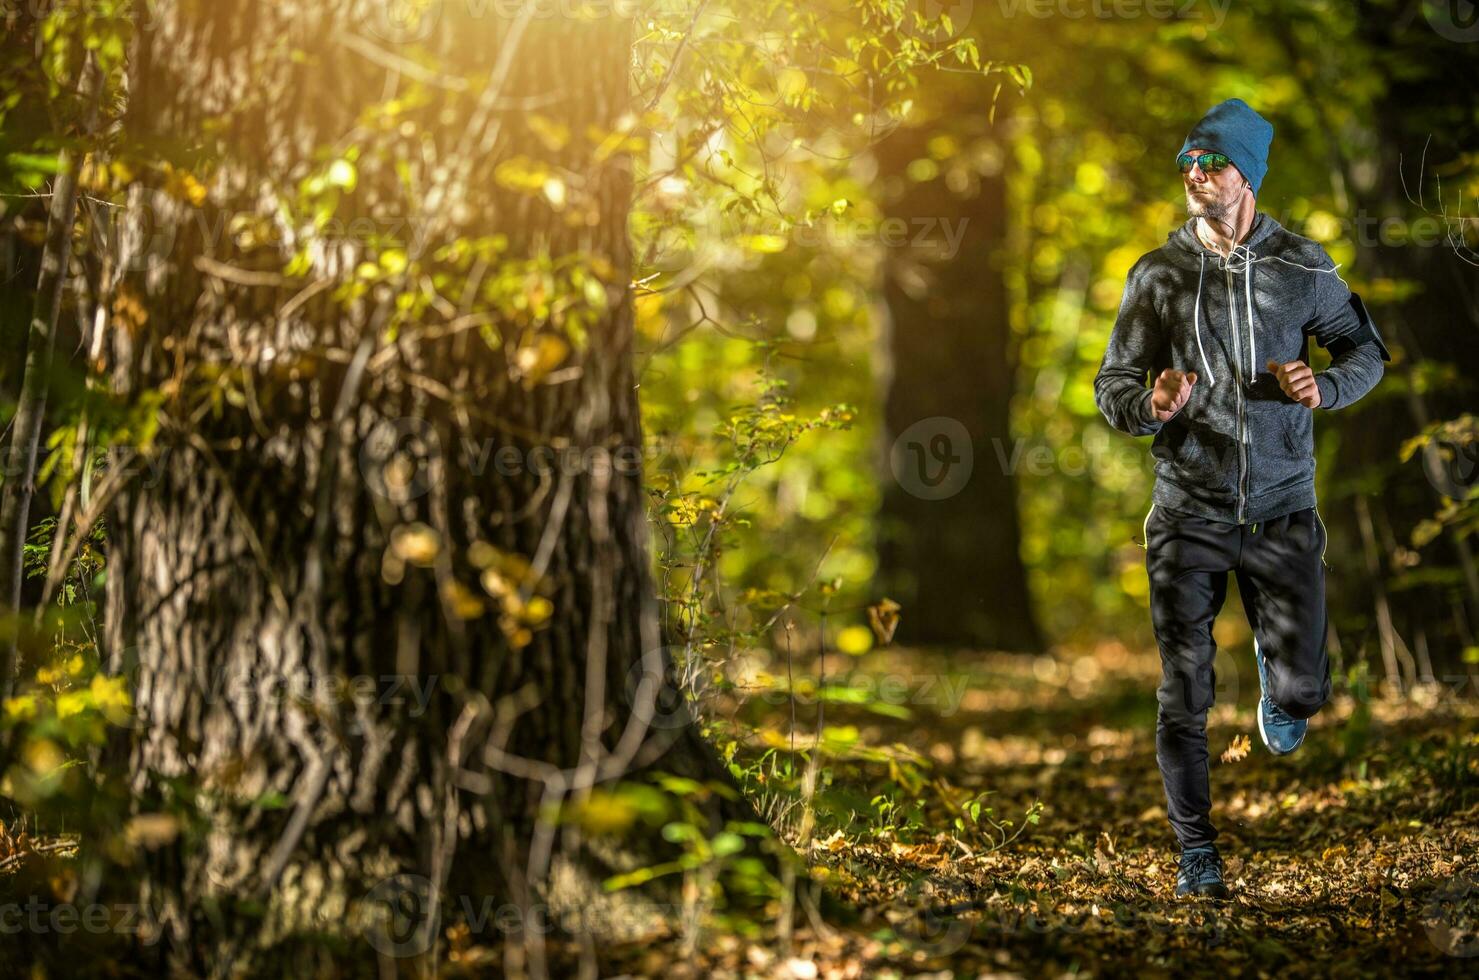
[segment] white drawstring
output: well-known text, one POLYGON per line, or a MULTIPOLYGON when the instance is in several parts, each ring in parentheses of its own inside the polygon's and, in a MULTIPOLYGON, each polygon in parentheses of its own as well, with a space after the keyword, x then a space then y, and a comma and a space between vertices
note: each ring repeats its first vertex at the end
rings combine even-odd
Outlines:
MULTIPOLYGON (((1309 271, 1333 274, 1345 284, 1344 280, 1337 271, 1340 264, 1336 263, 1329 269, 1308 266, 1285 259, 1277 255, 1256 256, 1249 245, 1234 245, 1223 261, 1223 268, 1229 272, 1245 274, 1245 295, 1250 364, 1250 379, 1257 376, 1256 339, 1252 298, 1252 273, 1256 262, 1272 260, 1309 271), (1233 265, 1234 258, 1241 258, 1241 265, 1233 265)), ((1199 276, 1197 292, 1194 304, 1194 330, 1203 368, 1207 375, 1209 385, 1215 385, 1215 381, 1203 347, 1199 326, 1200 299, 1203 287, 1206 249, 1199 249, 1199 276)))
MULTIPOLYGON (((1339 267, 1341 263, 1333 263, 1332 268, 1328 269, 1306 266, 1302 264, 1290 261, 1279 256, 1273 254, 1254 259, 1253 261, 1262 261, 1273 260, 1282 262, 1287 265, 1289 265, 1309 271, 1334 274, 1345 284, 1345 280, 1336 271, 1339 267)), ((1346 284, 1348 289, 1350 285, 1346 284)))
POLYGON ((1247 311, 1250 352, 1250 378, 1256 377, 1257 373, 1256 344, 1256 335, 1254 327, 1253 309, 1251 291, 1251 285, 1254 259, 1253 261, 1251 248, 1248 252, 1248 262, 1245 274, 1245 290, 1247 311))
POLYGON ((1246 325, 1249 341, 1250 370, 1249 378, 1255 378, 1258 370, 1256 356, 1256 334, 1254 328, 1253 309, 1251 297, 1251 283, 1253 267, 1258 260, 1248 245, 1233 245, 1224 263, 1224 268, 1234 273, 1241 272, 1245 275, 1246 325), (1233 259, 1240 256, 1239 249, 1243 261, 1241 267, 1232 265, 1233 259))
POLYGON ((1253 267, 1258 260, 1248 245, 1233 245, 1224 261, 1224 269, 1233 273, 1241 272, 1245 277, 1246 321, 1246 329, 1249 341, 1250 370, 1249 375, 1250 380, 1256 376, 1258 371, 1256 356, 1256 334, 1254 328, 1253 308, 1251 294, 1251 283, 1253 267), (1242 266, 1236 266, 1232 263, 1237 257, 1242 259, 1242 266))
POLYGON ((1199 279, 1197 292, 1194 302, 1194 330, 1197 344, 1203 367, 1207 377, 1209 386, 1215 386, 1215 377, 1212 372, 1204 351, 1199 329, 1199 311, 1205 261, 1205 252, 1201 252, 1200 256, 1199 269, 1199 279))
POLYGON ((1242 272, 1245 276, 1245 290, 1247 325, 1247 332, 1249 340, 1250 378, 1256 377, 1258 370, 1256 355, 1256 333, 1254 327, 1254 313, 1252 301, 1252 287, 1251 283, 1254 266, 1261 261, 1274 260, 1309 271, 1333 274, 1344 283, 1343 279, 1338 273, 1339 263, 1334 263, 1330 269, 1306 266, 1283 258, 1277 255, 1257 256, 1248 245, 1234 245, 1224 263, 1224 267, 1234 273, 1242 272), (1238 266, 1231 263, 1239 254, 1241 248, 1242 265, 1238 266))

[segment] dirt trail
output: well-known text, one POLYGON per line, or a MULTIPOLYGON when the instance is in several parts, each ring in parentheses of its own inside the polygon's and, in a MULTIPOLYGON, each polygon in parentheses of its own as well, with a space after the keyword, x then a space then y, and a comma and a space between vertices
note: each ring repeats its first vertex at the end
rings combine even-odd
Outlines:
MULTIPOLYGON (((1275 758, 1260 744, 1253 711, 1258 693, 1254 666, 1220 658, 1219 700, 1209 724, 1214 812, 1233 902, 1174 901, 1175 851, 1154 756, 1155 689, 1159 667, 1154 654, 1109 645, 1093 652, 1052 658, 880 651, 857 661, 829 656, 829 675, 908 707, 910 719, 883 718, 862 708, 827 706, 827 725, 856 724, 867 745, 899 743, 931 760, 936 775, 961 790, 988 791, 998 819, 1018 816, 1037 799, 1045 803, 1040 822, 1007 847, 984 854, 943 831, 892 841, 859 817, 815 852, 835 893, 860 910, 831 927, 801 929, 789 961, 765 938, 719 937, 693 969, 760 976, 933 976, 1192 975, 1390 976, 1468 974, 1479 960, 1479 697, 1457 683, 1401 701, 1379 700, 1341 684, 1295 756, 1275 758), (1236 762, 1218 759, 1239 734, 1252 745, 1236 762)), ((651 947, 625 968, 674 975, 671 966, 658 970, 660 948, 651 947)), ((926 828, 949 827, 950 816, 930 807, 926 828)), ((863 773, 838 766, 835 781, 858 780, 863 773)))

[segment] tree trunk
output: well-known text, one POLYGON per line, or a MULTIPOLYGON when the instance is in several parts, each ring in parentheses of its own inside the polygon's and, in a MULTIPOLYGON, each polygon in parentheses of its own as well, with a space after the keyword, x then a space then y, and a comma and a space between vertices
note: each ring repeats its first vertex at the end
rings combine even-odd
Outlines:
MULTIPOLYGON (((597 891, 577 872, 558 878, 558 848, 539 808, 573 799, 635 768, 652 765, 700 778, 721 774, 690 724, 649 728, 645 705, 662 656, 649 577, 629 294, 628 22, 623 18, 497 17, 495 6, 430 4, 428 21, 377 32, 387 5, 356 0, 302 5, 218 0, 208 5, 158 4, 133 56, 128 131, 142 145, 192 148, 133 185, 127 274, 111 331, 114 385, 123 397, 163 393, 158 438, 111 512, 106 638, 114 667, 133 676, 140 721, 123 751, 137 814, 198 810, 205 820, 162 835, 144 865, 144 900, 167 923, 167 956, 195 970, 258 962, 264 943, 333 927, 409 882, 433 925, 460 895, 518 905, 577 906, 597 891), (309 235, 281 215, 332 200, 349 236, 309 235)), ((434 928, 395 937, 393 955, 418 953, 438 937, 434 928)))
POLYGON ((904 606, 897 638, 902 642, 1037 652, 1044 646, 1032 610, 1020 548, 1020 530, 1011 462, 1017 459, 1010 429, 1010 403, 1015 371, 1001 251, 1007 239, 1005 178, 1000 161, 948 180, 945 173, 918 180, 907 171, 911 160, 926 159, 925 132, 903 128, 878 146, 888 221, 894 222, 885 275, 890 372, 884 414, 888 473, 879 528, 881 589, 904 606))

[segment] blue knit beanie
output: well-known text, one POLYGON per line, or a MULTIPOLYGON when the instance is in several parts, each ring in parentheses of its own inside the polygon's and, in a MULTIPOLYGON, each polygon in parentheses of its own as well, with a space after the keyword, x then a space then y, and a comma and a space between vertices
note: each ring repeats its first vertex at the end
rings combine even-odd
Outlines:
POLYGON ((1244 101, 1234 98, 1223 101, 1211 108, 1191 130, 1177 156, 1194 149, 1219 152, 1229 157, 1249 182, 1255 197, 1268 168, 1267 158, 1275 128, 1244 101))

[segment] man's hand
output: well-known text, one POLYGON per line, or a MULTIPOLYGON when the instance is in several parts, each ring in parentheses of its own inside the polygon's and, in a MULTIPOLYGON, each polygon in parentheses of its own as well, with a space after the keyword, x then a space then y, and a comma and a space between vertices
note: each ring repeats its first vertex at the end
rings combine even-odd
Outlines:
POLYGON ((1169 368, 1162 371, 1155 381, 1151 402, 1152 411, 1158 422, 1167 422, 1178 413, 1186 403, 1197 378, 1196 372, 1183 372, 1169 368))
POLYGON ((1275 374, 1283 391, 1292 399, 1311 409, 1319 408, 1321 402, 1321 395, 1312 370, 1306 363, 1298 360, 1282 364, 1270 359, 1267 365, 1269 371, 1275 374))

